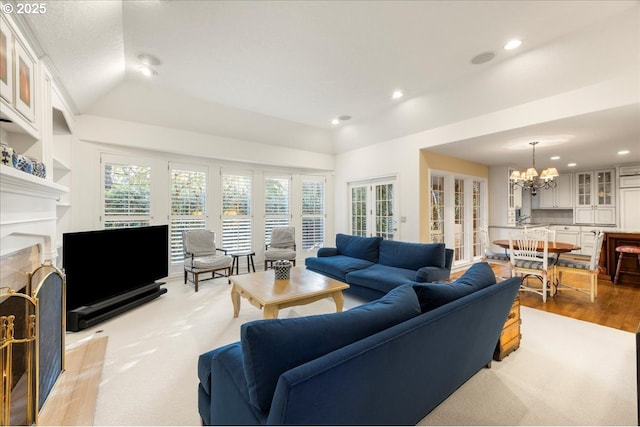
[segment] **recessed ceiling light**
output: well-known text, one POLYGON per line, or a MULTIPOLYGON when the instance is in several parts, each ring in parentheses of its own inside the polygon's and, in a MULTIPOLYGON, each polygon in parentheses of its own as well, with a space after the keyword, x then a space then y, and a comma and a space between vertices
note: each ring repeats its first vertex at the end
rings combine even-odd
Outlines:
POLYGON ((341 121, 337 118, 333 118, 335 119, 332 119, 331 123, 334 125, 338 125, 340 122, 341 121))
POLYGON ((392 95, 392 98, 395 99, 399 99, 403 97, 403 92, 400 90, 395 90, 392 95))
POLYGON ((142 66, 137 69, 145 76, 148 77, 155 75, 158 73, 156 71, 147 66, 142 66))
POLYGON ((578 164, 574 163, 570 163, 566 166, 570 167, 574 167, 578 164))
POLYGON ((347 121, 351 119, 352 117, 348 115, 343 115, 338 117, 338 119, 341 121, 347 121))
POLYGON ((549 159, 554 160, 559 160, 560 158, 560 156, 559 156, 555 155, 557 156, 553 156, 549 159))
POLYGON ((620 155, 626 155, 630 153, 630 151, 628 150, 621 150, 620 152, 619 150, 617 154, 620 155))
POLYGON ((504 49, 506 50, 510 50, 514 49, 518 47, 522 44, 522 41, 518 39, 511 39, 506 45, 505 43, 504 49))

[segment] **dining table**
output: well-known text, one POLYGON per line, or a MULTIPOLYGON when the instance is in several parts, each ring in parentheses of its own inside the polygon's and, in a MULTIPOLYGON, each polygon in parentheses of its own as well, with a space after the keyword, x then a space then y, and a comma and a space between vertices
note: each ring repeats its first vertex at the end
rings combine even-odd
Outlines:
MULTIPOLYGON (((581 247, 570 243, 552 241, 548 241, 548 252, 551 253, 558 254, 570 252, 581 249, 581 247)), ((492 243, 505 249, 508 250, 510 249, 510 242, 508 238, 504 240, 494 240, 492 243)), ((544 248, 543 247, 543 243, 541 240, 538 249, 537 247, 538 252, 542 252, 544 248)), ((514 241, 514 248, 518 250, 517 243, 514 241)))

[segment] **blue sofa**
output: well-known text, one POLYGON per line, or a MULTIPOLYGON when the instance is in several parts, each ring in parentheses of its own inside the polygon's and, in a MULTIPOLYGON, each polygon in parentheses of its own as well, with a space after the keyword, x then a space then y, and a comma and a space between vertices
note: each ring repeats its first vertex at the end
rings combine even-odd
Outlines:
POLYGON ((386 240, 379 237, 362 237, 343 234, 336 234, 336 248, 321 248, 316 257, 306 258, 305 263, 308 269, 349 284, 350 288, 347 292, 370 301, 381 297, 394 288, 409 281, 424 282, 434 282, 444 280, 449 278, 453 257, 453 250, 447 249, 443 243, 414 243, 386 240))
POLYGON ((486 262, 471 267, 465 275, 451 284, 409 283, 395 288, 382 298, 340 313, 293 318, 251 321, 241 326, 241 341, 201 354, 198 363, 198 408, 204 425, 244 425, 273 424, 326 425, 377 424, 394 425, 415 424, 482 368, 489 365, 504 324, 520 286, 521 278, 514 278, 495 284, 495 276, 486 262))

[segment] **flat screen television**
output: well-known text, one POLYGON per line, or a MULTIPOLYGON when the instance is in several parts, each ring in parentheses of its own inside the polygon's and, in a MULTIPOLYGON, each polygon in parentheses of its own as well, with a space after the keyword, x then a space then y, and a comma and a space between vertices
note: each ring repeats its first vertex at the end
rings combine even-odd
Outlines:
POLYGON ((126 300, 125 296, 153 284, 158 280, 168 276, 168 225, 153 226, 67 233, 63 233, 62 260, 63 268, 66 275, 66 303, 68 312, 81 307, 95 305, 117 297, 121 300, 126 300))

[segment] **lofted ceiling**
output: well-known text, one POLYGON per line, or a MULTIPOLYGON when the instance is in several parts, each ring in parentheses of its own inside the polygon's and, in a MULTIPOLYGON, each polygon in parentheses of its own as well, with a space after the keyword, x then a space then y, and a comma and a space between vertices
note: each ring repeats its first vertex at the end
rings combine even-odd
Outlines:
MULTIPOLYGON (((540 49, 615 15, 631 14, 638 18, 638 1, 187 1, 149 0, 71 1, 47 1, 47 14, 24 16, 24 22, 77 114, 89 114, 196 131, 325 153, 339 153, 357 147, 335 142, 338 129, 330 121, 341 114, 353 117, 339 126, 375 122, 400 103, 431 93, 442 93, 524 53, 540 49), (162 62, 153 67, 157 74, 147 79, 139 74, 139 54, 152 54, 162 62), (471 64, 472 57, 490 50, 496 57, 483 65, 471 64), (502 47, 512 36, 524 39, 522 48, 506 52, 502 47), (404 99, 392 101, 391 94, 397 88, 404 90, 404 99)), ((633 160, 640 160, 639 109, 635 105, 439 146, 433 150, 487 164, 514 163, 514 153, 504 149, 505 144, 536 138, 540 134, 571 135, 570 140, 583 142, 585 149, 566 148, 562 143, 555 146, 564 160, 570 158, 581 165, 616 159, 607 143, 614 136, 632 152, 633 160)), ((564 75, 556 79, 572 79, 576 76, 564 75)), ((639 41, 629 41, 638 49, 639 41)))

